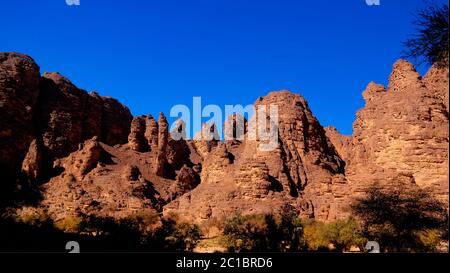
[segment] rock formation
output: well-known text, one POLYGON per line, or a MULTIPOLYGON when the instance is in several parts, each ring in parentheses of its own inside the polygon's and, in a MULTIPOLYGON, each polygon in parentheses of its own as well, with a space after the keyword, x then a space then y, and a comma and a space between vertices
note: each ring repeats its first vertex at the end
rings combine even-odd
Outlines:
MULTIPOLYGON (((333 146, 326 136, 324 130, 312 114, 305 100, 300 96, 287 91, 271 92, 268 96, 258 100, 255 104, 263 106, 277 105, 279 110, 278 114, 279 122, 279 137, 276 141, 277 145, 274 151, 261 151, 259 147, 262 141, 257 138, 253 140, 247 137, 245 141, 234 147, 235 154, 231 153, 223 143, 219 142, 214 146, 210 146, 209 152, 205 151, 201 175, 201 183, 197 188, 166 206, 165 211, 175 211, 184 216, 196 220, 199 214, 201 220, 212 217, 221 217, 230 213, 238 208, 248 213, 263 213, 274 212, 287 202, 297 208, 300 213, 309 217, 315 216, 320 219, 336 218, 338 209, 329 206, 335 199, 334 193, 340 191, 346 182, 343 172, 344 162, 337 154, 333 146)), ((256 122, 255 117, 249 123, 256 122)), ((265 120, 268 117, 259 117, 265 120)))
POLYGON ((45 73, 41 79, 40 90, 34 119, 37 120, 36 129, 37 133, 42 136, 45 149, 49 161, 66 156, 71 152, 77 149, 79 143, 87 139, 97 136, 99 140, 109 145, 122 144, 127 142, 128 135, 130 131, 130 124, 132 117, 128 109, 114 99, 106 97, 100 97, 97 93, 93 92, 89 94, 73 85, 69 80, 57 73, 45 73))
POLYGON ((178 171, 178 173, 176 177, 176 182, 171 186, 169 190, 170 194, 170 200, 174 200, 178 197, 193 190, 200 182, 200 178, 197 172, 195 171, 191 168, 185 165, 178 171))
POLYGON ((78 216, 82 214, 122 218, 142 209, 151 208, 159 209, 168 197, 165 193, 171 184, 166 180, 155 178, 153 171, 149 166, 147 159, 148 153, 137 153, 125 145, 113 147, 99 142, 94 138, 86 141, 80 145, 80 149, 72 153, 68 157, 57 160, 54 164, 62 171, 58 175, 53 177, 40 187, 43 193, 43 200, 40 205, 47 211, 50 216, 56 220, 70 216, 78 216))
POLYGON ((28 151, 22 163, 22 173, 24 173, 27 177, 33 181, 39 181, 42 177, 42 144, 36 139, 34 139, 30 144, 28 151))
MULTIPOLYGON (((79 143, 94 136, 98 136, 101 141, 110 145, 126 143, 130 128, 131 114, 127 108, 112 98, 102 97, 94 92, 89 94, 73 85, 69 80, 57 73, 46 73, 41 77, 39 73, 39 68, 30 57, 16 53, 0 53, 0 115, 2 122, 0 130, 0 164, 2 168, 10 172, 17 172, 20 168, 27 152, 33 153, 33 149, 37 149, 36 143, 39 143, 39 159, 44 167, 38 172, 49 174, 53 160, 66 156, 77 149, 79 143), (30 147, 33 138, 37 141, 30 147)), ((26 172, 32 166, 24 166, 26 172)), ((28 156, 27 163, 31 160, 28 156)))
POLYGON ((33 126, 33 115, 39 93, 39 87, 40 79, 39 68, 32 58, 27 56, 15 53, 0 53, 0 170, 5 175, 8 173, 12 174, 20 170, 24 158, 34 137, 33 126))
POLYGON ((150 147, 152 151, 156 151, 158 147, 158 136, 159 128, 157 123, 154 118, 150 115, 149 114, 146 118, 146 125, 145 136, 147 139, 148 144, 150 147))
POLYGON ((224 140, 220 139, 216 124, 207 122, 192 140, 186 139, 186 125, 179 119, 169 135, 169 124, 162 112, 157 122, 150 116, 132 117, 128 109, 116 100, 79 89, 66 78, 56 73, 39 74, 39 68, 30 57, 15 53, 0 53, 0 171, 4 172, 6 178, 0 191, 7 182, 13 185, 24 179, 42 191, 42 200, 36 206, 46 210, 56 220, 70 215, 89 214, 117 217, 123 217, 141 209, 152 208, 164 213, 176 213, 182 218, 196 222, 228 216, 238 210, 245 214, 278 212, 284 205, 291 205, 301 217, 328 221, 348 216, 348 207, 354 198, 363 194, 374 184, 399 187, 418 187, 431 190, 432 194, 444 202, 448 202, 448 69, 434 66, 422 78, 410 63, 400 60, 395 64, 387 87, 370 82, 362 94, 367 104, 358 111, 351 136, 343 136, 333 127, 323 128, 302 96, 285 90, 271 93, 256 100, 255 109, 267 109, 266 113, 257 111, 248 121, 238 114, 228 117, 224 125, 224 140))
POLYGON ((160 113, 158 121, 158 140, 157 153, 155 162, 154 166, 155 172, 158 176, 164 176, 166 173, 167 156, 166 156, 169 134, 168 130, 169 126, 167 121, 163 113, 160 113))
POLYGON ((224 140, 227 141, 231 141, 235 140, 240 141, 244 140, 245 134, 248 130, 247 125, 247 121, 244 116, 241 115, 237 113, 233 113, 235 114, 229 116, 225 122, 224 125, 224 140))
POLYGON ((138 152, 146 152, 150 150, 148 140, 145 135, 146 131, 146 117, 136 117, 132 120, 131 127, 131 131, 129 136, 128 137, 128 142, 130 146, 130 148, 138 152))
POLYGON ((92 139, 88 140, 83 143, 79 145, 78 151, 71 153, 68 157, 55 161, 55 167, 59 167, 64 169, 67 174, 71 175, 77 179, 82 180, 85 175, 95 168, 100 161, 102 155, 105 151, 97 140, 97 136, 92 139))
POLYGON ((448 69, 438 69, 434 66, 423 79, 409 62, 401 60, 394 64, 387 91, 382 85, 370 83, 362 94, 366 102, 365 107, 358 111, 356 120, 353 126, 353 134, 351 138, 338 136, 336 132, 327 134, 338 149, 345 151, 344 158, 347 164, 346 177, 356 184, 369 184, 373 181, 385 179, 389 181, 388 177, 395 177, 399 175, 411 177, 413 182, 423 188, 431 188, 443 201, 448 200, 448 110, 444 93, 448 95, 448 69))

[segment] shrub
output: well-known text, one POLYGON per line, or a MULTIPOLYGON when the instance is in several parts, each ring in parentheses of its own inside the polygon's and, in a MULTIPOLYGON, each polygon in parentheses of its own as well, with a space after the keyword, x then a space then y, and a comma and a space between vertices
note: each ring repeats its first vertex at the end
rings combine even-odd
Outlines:
POLYGON ((262 251, 279 251, 283 252, 292 251, 300 251, 303 247, 302 240, 303 228, 296 212, 291 209, 291 207, 287 206, 282 209, 281 214, 276 217, 270 214, 266 215, 248 215, 244 216, 238 212, 230 218, 225 221, 223 235, 223 242, 229 252, 262 251))
POLYGON ((209 219, 202 223, 200 229, 201 227, 202 232, 207 238, 211 238, 216 237, 222 233, 223 232, 224 224, 225 220, 215 217, 209 219))
POLYGON ((325 223, 313 220, 309 220, 304 222, 304 226, 303 239, 305 243, 308 250, 311 251, 324 250, 328 250, 329 244, 330 246, 330 241, 324 236, 325 232, 325 223))
POLYGON ((109 217, 85 216, 80 224, 80 233, 88 234, 92 237, 97 238, 99 242, 106 242, 117 250, 121 251, 125 250, 162 251, 192 251, 195 247, 202 235, 198 226, 191 224, 177 221, 174 217, 161 218, 157 212, 152 210, 145 210, 122 219, 116 219, 109 217))
POLYGON ((278 248, 282 251, 300 251, 303 247, 302 241, 303 231, 303 227, 300 219, 295 211, 291 207, 286 205, 282 209, 280 217, 281 218, 277 229, 276 225, 273 225, 274 231, 272 233, 278 233, 281 238, 281 244, 278 248))
POLYGON ((439 251, 438 246, 439 248, 440 243, 445 240, 449 240, 447 239, 442 231, 438 229, 428 229, 416 232, 417 239, 419 240, 418 245, 422 246, 421 251, 426 252, 435 252, 439 251))
POLYGON ((202 235, 200 228, 196 225, 194 225, 187 223, 177 223, 172 233, 168 234, 166 238, 166 242, 168 243, 169 248, 172 248, 177 251, 193 251, 197 244, 200 239, 201 239, 202 235))
POLYGON ((264 215, 253 215, 243 216, 238 211, 235 215, 225 221, 223 235, 224 233, 223 242, 229 252, 261 251, 267 249, 267 230, 264 215))
POLYGON ((309 251, 315 251, 319 250, 324 251, 329 251, 331 247, 335 247, 335 251, 343 251, 348 250, 353 246, 357 246, 361 249, 363 248, 364 244, 367 240, 363 237, 361 229, 357 221, 351 217, 347 219, 341 219, 328 223, 319 222, 321 221, 309 220, 304 222, 304 232, 303 236, 306 246, 309 251))
POLYGON ((122 224, 125 224, 129 226, 133 229, 138 231, 144 234, 150 234, 154 232, 160 222, 160 217, 158 212, 152 209, 147 209, 135 213, 129 216, 122 220, 122 224))
POLYGON ((78 231, 83 220, 81 217, 75 216, 69 216, 55 222, 54 225, 57 229, 68 232, 76 232, 78 231))
POLYGON ((33 226, 41 228, 48 228, 53 226, 53 222, 46 212, 45 211, 41 209, 31 208, 24 208, 15 212, 10 215, 15 219, 16 222, 31 226, 33 226))
POLYGON ((358 224, 356 220, 352 218, 346 219, 341 219, 325 225, 324 230, 324 234, 325 240, 331 243, 335 247, 337 251, 342 251, 349 250, 353 246, 357 246, 361 249, 363 249, 364 243, 367 241, 362 235, 361 229, 358 224))
POLYGON ((196 246, 202 235, 200 228, 197 225, 183 222, 178 223, 173 217, 162 218, 162 225, 156 232, 154 236, 154 241, 158 246, 158 248, 170 251, 192 251, 196 246))

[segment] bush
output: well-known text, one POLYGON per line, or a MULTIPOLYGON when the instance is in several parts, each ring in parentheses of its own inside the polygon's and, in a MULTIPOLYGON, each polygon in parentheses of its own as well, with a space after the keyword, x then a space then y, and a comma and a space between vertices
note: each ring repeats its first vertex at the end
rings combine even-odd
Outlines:
POLYGON ((303 238, 305 242, 306 246, 309 251, 329 251, 333 246, 336 251, 344 251, 348 250, 353 246, 357 246, 361 249, 363 249, 364 244, 367 240, 362 236, 361 228, 356 220, 352 218, 342 219, 329 223, 325 223, 313 220, 306 221, 304 224, 304 233, 303 238))
POLYGON ((41 209, 31 208, 24 208, 15 212, 10 212, 9 216, 15 219, 16 222, 19 223, 40 228, 48 228, 53 226, 53 222, 46 212, 45 211, 41 209))
POLYGON ((193 225, 188 223, 179 223, 174 225, 175 226, 172 232, 165 238, 168 248, 172 248, 176 251, 193 251, 197 244, 200 239, 201 239, 202 235, 200 228, 197 225, 193 225))
POLYGON ((313 220, 309 220, 304 222, 304 228, 303 239, 305 243, 308 250, 310 251, 327 250, 329 249, 330 241, 326 238, 325 233, 325 223, 313 220))
POLYGON ((81 224, 83 220, 81 217, 75 216, 68 216, 68 217, 61 219, 55 222, 54 225, 57 229, 67 232, 75 232, 79 231, 80 225, 81 224))
POLYGON ((32 208, 24 208, 19 210, 12 209, 8 210, 1 214, 0 219, 0 252, 49 252, 62 251, 65 242, 69 240, 65 233, 55 228, 53 222, 43 210, 32 208))
POLYGON ((62 244, 70 240, 75 240, 81 243, 85 250, 106 252, 111 251, 193 251, 202 235, 199 226, 177 221, 173 218, 161 218, 155 210, 144 210, 125 218, 119 219, 91 215, 69 216, 54 223, 43 210, 32 208, 20 210, 18 214, 13 210, 2 213, 0 220, 0 228, 7 236, 0 236, 0 241, 5 249, 20 249, 19 246, 34 247, 39 250, 48 248, 60 250, 62 244))
POLYGON ((144 234, 148 235, 154 232, 160 222, 160 217, 158 212, 152 209, 146 209, 148 210, 143 210, 135 213, 127 217, 120 222, 125 223, 133 229, 137 230, 144 234))
POLYGON ((279 251, 283 252, 292 251, 300 251, 303 247, 302 240, 303 228, 297 214, 293 211, 291 207, 287 206, 283 208, 281 213, 276 218, 272 215, 249 215, 243 216, 238 212, 233 216, 225 221, 223 235, 224 233, 223 241, 229 252, 262 251, 279 251))
POLYGON ((201 229, 203 234, 208 238, 213 238, 218 236, 223 232, 224 224, 225 220, 220 218, 214 217, 204 221, 201 225, 201 229))
POLYGON ((116 219, 109 217, 83 216, 83 220, 80 224, 80 233, 87 234, 94 238, 98 238, 99 242, 103 241, 110 246, 119 251, 130 250, 134 251, 138 250, 147 251, 192 251, 195 247, 202 235, 198 226, 182 222, 178 222, 173 218, 161 218, 157 212, 152 210, 148 210, 139 212, 123 219, 116 219))
POLYGON ((367 240, 362 236, 362 232, 360 227, 356 220, 352 218, 344 219, 344 220, 340 219, 326 225, 325 224, 324 233, 325 240, 332 244, 336 249, 338 251, 342 251, 349 250, 353 246, 357 246, 363 250, 364 244, 367 240))
POLYGON ((170 251, 192 251, 196 246, 202 235, 200 228, 197 225, 184 222, 177 223, 177 220, 172 217, 162 218, 162 225, 156 232, 154 236, 154 242, 158 247, 160 249, 170 251))
POLYGON ((281 239, 281 245, 279 246, 279 250, 284 251, 300 251, 303 247, 302 241, 303 231, 303 227, 300 219, 295 211, 289 206, 283 206, 280 217, 280 222, 277 227, 275 222, 273 225, 274 232, 271 232, 277 234, 278 232, 281 239))
POLYGON ((224 234, 223 241, 229 252, 263 251, 268 249, 268 230, 266 224, 264 215, 254 215, 242 216, 240 212, 237 212, 234 216, 226 220, 223 233, 224 234))
POLYGON ((422 246, 420 251, 427 252, 438 252, 439 250, 440 243, 448 239, 442 231, 438 229, 428 229, 417 232, 416 233, 417 239, 420 241, 416 244, 422 246))

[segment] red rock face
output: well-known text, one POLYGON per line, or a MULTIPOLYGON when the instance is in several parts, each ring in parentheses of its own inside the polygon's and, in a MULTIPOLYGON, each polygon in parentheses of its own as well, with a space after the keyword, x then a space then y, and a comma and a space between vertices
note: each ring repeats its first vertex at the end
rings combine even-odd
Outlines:
POLYGON ((146 127, 146 118, 144 117, 135 117, 132 122, 131 125, 131 131, 129 136, 128 137, 128 141, 130 148, 136 151, 141 152, 145 152, 150 150, 150 147, 147 138, 145 137, 146 127))
POLYGON ((350 204, 355 197, 365 194, 367 188, 376 183, 388 187, 418 187, 430 189, 441 201, 448 201, 448 68, 432 67, 425 77, 421 77, 410 63, 399 60, 394 66, 388 88, 371 82, 362 94, 366 104, 357 114, 352 136, 343 136, 333 127, 323 128, 312 113, 303 97, 285 90, 271 93, 255 102, 255 108, 277 106, 278 111, 275 117, 256 113, 249 121, 238 115, 230 116, 225 123, 224 133, 232 138, 221 142, 215 124, 204 124, 194 140, 175 140, 176 133, 184 135, 184 123, 179 121, 170 135, 166 117, 161 113, 157 122, 150 116, 132 118, 128 109, 112 98, 102 97, 94 92, 89 94, 73 85, 69 80, 56 73, 47 73, 40 77, 39 68, 32 59, 24 55, 1 53, 0 58, 0 163, 2 168, 19 177, 20 171, 29 180, 41 180, 43 199, 39 206, 46 209, 54 219, 81 213, 118 217, 123 217, 138 210, 153 208, 165 213, 175 212, 187 220, 199 222, 212 218, 226 217, 238 210, 245 214, 278 212, 286 203, 295 208, 301 217, 328 221, 348 216, 350 204), (263 126, 274 131, 276 137, 274 149, 267 151, 260 148, 269 142, 252 130, 259 121, 264 121, 263 126))
POLYGON ((168 131, 169 126, 167 121, 163 113, 160 113, 158 121, 158 139, 157 154, 154 166, 155 173, 159 176, 165 176, 166 172, 167 156, 167 147, 169 134, 168 131))
POLYGON ((114 99, 100 96, 94 92, 89 94, 73 85, 68 79, 56 73, 45 73, 41 80, 39 97, 35 116, 37 131, 42 137, 47 157, 51 161, 66 156, 71 152, 77 149, 79 143, 94 136, 98 136, 99 140, 107 144, 112 145, 127 143, 132 117, 128 109, 114 99))
POLYGON ((155 180, 146 158, 148 153, 137 153, 125 145, 113 147, 98 142, 97 137, 83 142, 77 151, 73 152, 67 157, 55 161, 55 166, 63 170, 60 174, 41 186, 43 193, 43 200, 40 205, 45 208, 54 219, 59 219, 68 216, 75 216, 81 213, 90 215, 105 216, 120 218, 140 210, 148 208, 156 208, 165 202, 161 197, 170 185, 165 180, 155 180))
MULTIPOLYGON (((231 145, 225 145, 219 141, 215 146, 209 144, 210 152, 204 152, 204 157, 201 175, 201 183, 197 188, 164 207, 166 212, 176 212, 194 221, 227 215, 238 209, 246 213, 263 213, 276 212, 282 205, 287 203, 297 208, 299 212, 306 217, 314 217, 327 220, 330 213, 334 208, 330 206, 334 199, 333 192, 339 190, 346 181, 343 175, 344 163, 337 153, 317 120, 312 114, 305 100, 299 95, 287 91, 271 92, 268 96, 258 100, 254 105, 277 105, 279 110, 278 114, 279 122, 279 138, 277 142, 277 148, 273 151, 261 151, 258 147, 262 141, 258 139, 252 140, 248 134, 242 142, 231 145), (227 146, 232 147, 229 151, 227 146)), ((204 146, 206 141, 194 142, 204 146)))
POLYGON ((115 99, 110 97, 101 97, 102 102, 103 106, 102 110, 101 135, 100 140, 105 143, 112 146, 118 144, 123 144, 127 142, 127 137, 130 132, 130 123, 132 120, 132 116, 128 108, 115 99))
POLYGON ((33 115, 38 94, 39 94, 39 85, 40 79, 39 68, 32 58, 21 54, 13 53, 0 53, 0 171, 13 173, 18 171, 33 138, 33 115))
POLYGON ((38 173, 44 173, 49 174, 53 160, 66 156, 78 148, 78 144, 96 135, 102 142, 112 145, 127 142, 127 137, 130 131, 130 124, 132 117, 128 109, 114 99, 100 96, 94 92, 89 94, 73 85, 68 79, 56 73, 45 73, 42 78, 39 73, 39 68, 29 56, 13 53, 0 53, 0 116, 2 121, 0 129, 0 162, 4 169, 14 172, 20 170, 24 157, 28 151, 24 172, 32 171, 34 177, 38 173), (43 166, 44 170, 30 170, 39 166, 43 166), (32 139, 38 140, 30 147, 32 139), (35 162, 30 165, 33 160, 38 160, 43 162, 35 162), (39 156, 35 153, 39 149, 39 156))
POLYGON ((149 114, 146 118, 146 125, 145 136, 149 145, 151 150, 157 150, 158 144, 158 125, 154 118, 150 115, 149 114))

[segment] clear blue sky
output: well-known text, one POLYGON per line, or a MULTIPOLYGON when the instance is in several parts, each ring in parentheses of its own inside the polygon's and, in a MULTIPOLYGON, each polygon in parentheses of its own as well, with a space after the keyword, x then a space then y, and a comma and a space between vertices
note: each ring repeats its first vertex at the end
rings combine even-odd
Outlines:
MULTIPOLYGON (((381 0, 381 6, 367 6, 364 0, 270 0, 101 0, 81 0, 81 6, 67 6, 64 0, 0 0, 0 51, 15 51, 31 55, 41 67, 41 71, 57 71, 71 79, 76 85, 88 91, 95 90, 104 95, 115 97, 128 106, 134 115, 168 113, 174 104, 192 105, 192 96, 201 96, 204 104, 249 104, 272 90, 288 89, 301 94, 307 99, 315 115, 324 126, 333 125, 346 134, 351 134, 356 111, 365 104, 360 94, 370 81, 386 84, 393 63, 401 56, 402 42, 412 31, 413 11, 425 5, 424 0, 381 0)), ((421 67, 418 72, 425 72, 427 67, 421 67)))

